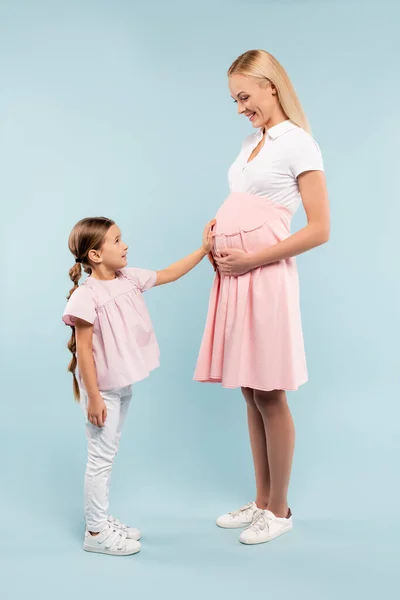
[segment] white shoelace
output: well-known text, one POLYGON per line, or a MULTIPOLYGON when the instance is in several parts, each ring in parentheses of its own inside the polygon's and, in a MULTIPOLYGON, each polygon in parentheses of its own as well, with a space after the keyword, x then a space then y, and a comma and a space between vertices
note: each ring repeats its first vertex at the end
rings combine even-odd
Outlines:
POLYGON ((265 511, 257 508, 253 516, 253 520, 250 526, 245 529, 250 529, 257 534, 262 532, 266 529, 269 529, 272 518, 268 515, 267 515, 265 511))
POLYGON ((237 518, 243 514, 244 513, 250 510, 253 510, 253 503, 251 502, 239 509, 230 513, 229 513, 233 519, 237 518))

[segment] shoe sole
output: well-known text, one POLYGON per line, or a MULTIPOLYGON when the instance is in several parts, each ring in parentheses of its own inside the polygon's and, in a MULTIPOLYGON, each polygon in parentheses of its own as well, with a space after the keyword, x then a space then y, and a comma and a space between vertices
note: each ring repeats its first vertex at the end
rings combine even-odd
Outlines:
POLYGON ((243 544, 244 545, 257 545, 270 542, 284 534, 290 532, 293 528, 294 527, 290 527, 278 533, 271 537, 266 540, 258 541, 257 540, 253 541, 242 541, 239 537, 239 542, 243 544))
POLYGON ((95 553, 99 553, 114 556, 128 556, 139 553, 141 549, 141 548, 124 552, 113 551, 105 549, 99 549, 88 546, 83 545, 83 550, 87 552, 95 553))

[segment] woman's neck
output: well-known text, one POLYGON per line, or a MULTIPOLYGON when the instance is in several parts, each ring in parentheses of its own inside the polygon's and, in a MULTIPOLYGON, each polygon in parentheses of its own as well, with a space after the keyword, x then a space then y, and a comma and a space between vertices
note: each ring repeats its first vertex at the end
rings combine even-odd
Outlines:
POLYGON ((273 127, 287 120, 288 120, 288 118, 282 110, 278 110, 275 115, 271 115, 270 119, 264 124, 262 128, 264 132, 266 132, 273 127))

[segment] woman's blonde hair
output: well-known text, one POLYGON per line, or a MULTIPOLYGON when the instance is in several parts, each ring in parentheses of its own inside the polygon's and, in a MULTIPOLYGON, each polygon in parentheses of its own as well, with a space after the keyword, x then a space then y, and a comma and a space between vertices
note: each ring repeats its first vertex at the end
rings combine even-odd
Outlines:
MULTIPOLYGON (((103 244, 105 236, 111 226, 115 224, 112 220, 104 217, 84 218, 76 224, 70 234, 68 243, 70 251, 75 259, 75 263, 69 271, 69 276, 74 285, 67 297, 68 300, 79 286, 79 281, 82 275, 82 268, 89 276, 92 270, 88 256, 91 250, 100 250, 103 244)), ((68 368, 73 377, 73 391, 75 399, 79 402, 80 396, 79 386, 76 376, 77 361, 76 354, 76 342, 75 327, 71 326, 72 332, 71 337, 68 343, 68 348, 72 355, 68 368)))
POLYGON ((228 70, 228 76, 235 74, 239 74, 248 77, 252 77, 261 82, 271 83, 275 86, 280 104, 285 114, 291 121, 311 134, 311 129, 307 118, 302 107, 295 90, 285 70, 275 57, 262 49, 248 51, 238 57, 232 64, 228 70))

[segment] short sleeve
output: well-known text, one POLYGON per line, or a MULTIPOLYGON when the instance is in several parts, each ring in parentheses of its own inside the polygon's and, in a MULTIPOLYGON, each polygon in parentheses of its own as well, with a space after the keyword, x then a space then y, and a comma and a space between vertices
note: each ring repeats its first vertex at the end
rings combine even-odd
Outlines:
POLYGON ((137 268, 126 268, 121 271, 132 281, 141 292, 145 292, 155 286, 157 278, 157 275, 155 271, 137 268))
POLYGON ((83 285, 78 287, 69 299, 62 318, 65 324, 71 326, 75 326, 76 318, 81 319, 91 324, 93 324, 96 318, 96 305, 93 291, 88 285, 83 285))
POLYGON ((316 141, 308 134, 304 132, 304 136, 299 141, 294 149, 294 151, 290 165, 290 169, 294 177, 297 178, 302 173, 308 171, 324 171, 323 158, 319 147, 316 141))

